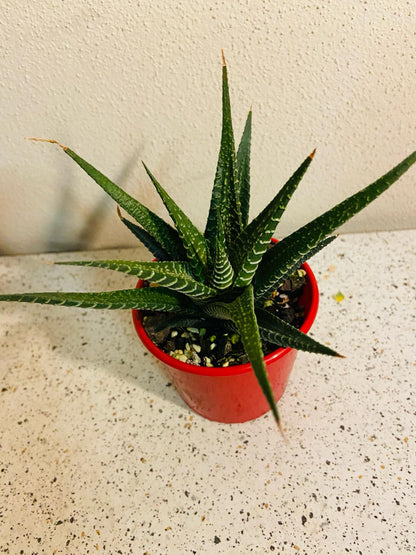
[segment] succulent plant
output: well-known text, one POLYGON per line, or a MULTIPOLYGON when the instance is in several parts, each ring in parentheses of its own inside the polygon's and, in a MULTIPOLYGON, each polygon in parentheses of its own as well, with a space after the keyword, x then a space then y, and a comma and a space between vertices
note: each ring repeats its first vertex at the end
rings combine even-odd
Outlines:
POLYGON ((272 291, 308 259, 334 240, 333 232, 387 189, 416 161, 416 151, 376 181, 270 247, 271 238, 284 211, 314 156, 315 150, 307 157, 270 202, 253 220, 249 221, 251 128, 253 114, 250 109, 237 151, 234 141, 226 63, 223 58, 222 79, 222 131, 219 155, 205 232, 198 230, 144 164, 145 169, 174 223, 173 227, 128 194, 72 150, 52 140, 46 141, 59 145, 137 224, 121 216, 123 222, 158 260, 154 262, 123 260, 102 260, 67 262, 62 264, 99 267, 114 270, 142 278, 158 287, 136 288, 109 292, 85 293, 46 292, 0 295, 0 300, 103 309, 137 309, 175 313, 173 320, 176 324, 198 318, 215 320, 220 327, 225 322, 238 332, 251 365, 277 422, 279 417, 263 360, 262 339, 280 345, 321 354, 339 356, 335 351, 311 338, 264 309, 264 303, 272 291))

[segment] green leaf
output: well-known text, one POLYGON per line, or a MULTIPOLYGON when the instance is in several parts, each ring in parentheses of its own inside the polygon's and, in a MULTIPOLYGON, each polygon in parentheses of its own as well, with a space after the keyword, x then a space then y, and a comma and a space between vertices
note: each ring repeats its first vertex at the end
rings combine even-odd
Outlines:
POLYGON ((227 72, 227 68, 223 58, 222 83, 222 129, 221 142, 217 166, 216 175, 214 181, 208 218, 205 232, 205 236, 211 245, 214 245, 218 229, 217 211, 219 210, 224 227, 224 232, 228 247, 242 228, 240 198, 232 121, 227 72))
POLYGON ((254 308, 254 299, 252 286, 250 284, 239 297, 229 304, 225 305, 230 314, 232 320, 236 326, 246 352, 260 386, 269 404, 277 423, 280 424, 279 416, 274 396, 267 373, 264 361, 260 335, 254 308))
POLYGON ((232 285, 234 277, 234 271, 225 249, 225 241, 221 217, 218 213, 218 231, 215 242, 214 267, 211 280, 211 284, 220 291, 228 289, 232 285))
POLYGON ((240 193, 241 217, 243 229, 247 226, 249 214, 250 192, 250 163, 251 143, 252 121, 252 110, 250 109, 237 153, 237 171, 240 193))
POLYGON ((335 356, 340 356, 337 352, 320 343, 266 310, 261 309, 257 309, 256 314, 261 336, 264 340, 277 345, 320 354, 335 356))
POLYGON ((65 306, 70 307, 106 309, 135 309, 165 311, 180 311, 190 309, 194 307, 190 300, 185 296, 161 287, 154 288, 150 288, 119 290, 117 291, 93 293, 63 292, 48 292, 0 295, 0 301, 11 301, 65 306))
POLYGON ((215 265, 211 284, 218 290, 225 290, 229 288, 232 284, 234 276, 234 272, 224 248, 223 244, 221 244, 217 239, 216 243, 215 256, 215 265))
POLYGON ((143 244, 152 254, 156 258, 160 261, 171 260, 172 258, 166 250, 145 230, 127 219, 123 217, 118 208, 118 214, 122 222, 143 244))
POLYGON ((265 254, 258 267, 253 284, 256 303, 260 302, 264 299, 297 269, 306 261, 334 240, 338 236, 331 236, 326 238, 305 253, 293 252, 289 245, 280 250, 275 248, 280 242, 273 245, 265 254))
POLYGON ((280 219, 292 196, 313 158, 315 150, 304 161, 274 198, 258 216, 244 230, 236 240, 232 248, 231 255, 231 260, 237 273, 234 285, 242 287, 250 284, 260 262, 270 243, 271 238, 280 219))
POLYGON ((182 245, 176 231, 162 219, 124 191, 99 171, 69 148, 61 146, 66 154, 74 160, 99 186, 129 214, 149 232, 155 239, 169 254, 173 259, 184 259, 184 253, 182 245))
POLYGON ((382 177, 342 202, 280 241, 264 254, 256 275, 255 292, 256 298, 264 297, 277 281, 281 280, 280 274, 284 274, 299 266, 299 261, 304 261, 321 248, 320 243, 331 233, 378 197, 405 173, 416 160, 416 151, 415 151, 382 177))
POLYGON ((94 260, 90 261, 75 261, 63 262, 57 263, 62 265, 83 266, 96 267, 113 270, 139 277, 150 282, 159 284, 169 289, 179 292, 196 299, 203 299, 211 297, 217 294, 215 290, 194 279, 190 274, 191 268, 189 264, 175 261, 151 262, 143 262, 123 260, 94 260))
POLYGON ((192 267, 195 276, 202 280, 205 275, 209 259, 209 254, 207 244, 205 238, 163 188, 158 182, 144 163, 143 164, 145 169, 167 209, 171 217, 174 222, 187 254, 187 258, 192 267))
POLYGON ((297 264, 297 261, 304 259, 308 256, 308 253, 319 247, 320 242, 331 233, 373 201, 403 175, 416 161, 416 150, 391 170, 370 185, 353 195, 299 229, 278 243, 264 255, 256 276, 256 297, 263 296, 276 280, 274 274, 275 270, 273 266, 277 264, 279 271, 285 271, 297 264))

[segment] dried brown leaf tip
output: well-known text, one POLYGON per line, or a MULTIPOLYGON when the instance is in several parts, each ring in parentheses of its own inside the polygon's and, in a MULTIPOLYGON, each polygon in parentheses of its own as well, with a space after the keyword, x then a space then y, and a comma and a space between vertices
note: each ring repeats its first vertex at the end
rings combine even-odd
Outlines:
POLYGON ((312 160, 314 158, 316 151, 316 147, 309 156, 310 159, 312 160))
POLYGON ((223 49, 221 49, 222 61, 223 66, 226 66, 226 62, 224 53, 223 49))
POLYGON ((45 142, 49 143, 56 144, 60 147, 65 151, 69 148, 55 140, 49 139, 39 138, 29 137, 28 140, 40 142, 45 142))

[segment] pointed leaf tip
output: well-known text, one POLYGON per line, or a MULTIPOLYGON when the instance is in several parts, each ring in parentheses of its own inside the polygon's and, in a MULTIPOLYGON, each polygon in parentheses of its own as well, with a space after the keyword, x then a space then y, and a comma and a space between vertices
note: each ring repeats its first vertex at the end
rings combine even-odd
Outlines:
POLYGON ((225 50, 221 49, 222 62, 223 66, 226 66, 226 62, 225 58, 224 51, 225 50))
POLYGON ((120 208, 117 204, 117 207, 116 208, 118 217, 122 220, 123 219, 120 208))
POLYGON ((68 147, 62 144, 55 140, 50 139, 36 138, 32 137, 28 137, 27 139, 32 141, 43 142, 47 142, 52 144, 56 144, 60 147, 65 151, 68 150, 68 147))
POLYGON ((312 160, 314 158, 316 151, 316 147, 309 156, 310 159, 312 160))
POLYGON ((285 434, 284 429, 281 422, 280 418, 279 416, 279 420, 276 421, 279 431, 281 434, 283 439, 288 446, 289 442, 285 434))

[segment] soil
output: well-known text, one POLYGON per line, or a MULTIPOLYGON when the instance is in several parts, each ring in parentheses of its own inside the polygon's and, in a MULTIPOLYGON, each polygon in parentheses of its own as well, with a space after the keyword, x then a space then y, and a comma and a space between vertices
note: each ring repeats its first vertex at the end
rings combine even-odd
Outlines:
MULTIPOLYGON (((159 328, 169 321, 169 314, 149 311, 143 311, 143 325, 147 334, 160 349, 177 359, 191 364, 213 367, 224 367, 247 363, 248 359, 239 336, 227 321, 203 319, 190 322, 183 326, 159 328)), ((272 293, 264 304, 264 308, 295 327, 300 328, 304 320, 304 310, 299 302, 306 280, 306 273, 300 268, 294 272, 281 286, 272 293)), ((279 345, 262 342, 263 352, 265 356, 280 347, 279 345)))

